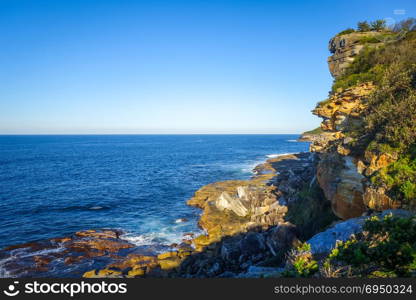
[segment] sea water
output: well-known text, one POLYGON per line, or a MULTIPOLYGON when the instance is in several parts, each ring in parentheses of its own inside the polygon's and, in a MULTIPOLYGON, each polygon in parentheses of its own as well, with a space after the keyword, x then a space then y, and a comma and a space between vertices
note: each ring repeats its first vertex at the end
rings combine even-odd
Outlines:
POLYGON ((186 205, 186 201, 202 186, 213 182, 234 179, 246 179, 253 175, 252 170, 256 165, 280 154, 307 151, 308 143, 296 142, 298 135, 65 135, 21 136, 0 136, 0 248, 10 245, 68 235, 80 230, 105 228, 120 229, 124 232, 123 237, 138 245, 168 244, 180 241, 185 233, 199 231, 197 223, 201 211, 186 205))

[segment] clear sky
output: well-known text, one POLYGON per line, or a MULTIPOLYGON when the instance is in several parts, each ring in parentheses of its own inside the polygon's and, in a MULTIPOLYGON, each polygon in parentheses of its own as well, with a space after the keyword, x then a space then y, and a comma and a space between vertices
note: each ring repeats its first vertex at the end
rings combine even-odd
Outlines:
POLYGON ((159 1, 89 0, 51 1, 0 0, 0 134, 75 133, 297 133, 317 127, 319 120, 310 113, 316 102, 326 98, 332 81, 326 61, 328 55, 327 42, 334 34, 365 19, 416 17, 416 1, 362 1, 355 0, 307 1, 294 0, 290 1, 214 1, 159 1), (393 10, 405 10, 406 15, 395 15, 393 10))

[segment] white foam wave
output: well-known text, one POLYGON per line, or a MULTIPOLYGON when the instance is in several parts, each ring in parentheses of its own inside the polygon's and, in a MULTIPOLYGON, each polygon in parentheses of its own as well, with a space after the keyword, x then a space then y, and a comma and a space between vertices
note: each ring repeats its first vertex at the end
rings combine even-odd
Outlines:
POLYGON ((31 257, 39 255, 44 255, 52 253, 60 252, 64 250, 64 248, 60 247, 56 248, 44 249, 32 252, 28 252, 26 251, 30 248, 21 248, 10 251, 10 256, 7 257, 1 260, 0 261, 0 278, 5 278, 16 277, 12 275, 11 275, 9 271, 6 269, 6 265, 11 262, 16 261, 18 261, 24 258, 31 257))
MULTIPOLYGON (((163 245, 168 246, 172 244, 179 244, 185 239, 190 239, 191 235, 184 232, 152 232, 154 233, 141 234, 127 233, 122 235, 121 238, 128 241, 133 244, 137 246, 142 246, 163 245)), ((202 231, 199 231, 191 233, 196 236, 202 233, 202 231)))
POLYGON ((298 142, 298 140, 294 139, 291 139, 286 141, 290 142, 298 142))
POLYGON ((297 154, 295 153, 282 153, 278 154, 270 154, 266 155, 266 157, 271 158, 276 158, 282 156, 294 154, 297 154))
POLYGON ((126 240, 137 246, 141 246, 162 245, 169 245, 175 243, 181 242, 182 237, 182 233, 172 233, 158 232, 153 233, 143 234, 136 235, 138 234, 128 233, 120 237, 126 240))
POLYGON ((124 234, 126 235, 122 235, 121 238, 128 241, 133 244, 137 246, 141 246, 150 245, 154 244, 154 237, 153 237, 150 235, 142 235, 124 234))
POLYGON ((5 266, 8 262, 12 261, 17 258, 13 256, 0 260, 0 278, 10 278, 13 276, 6 270, 5 266))
POLYGON ((247 173, 253 173, 254 168, 260 164, 264 163, 264 161, 258 161, 256 162, 244 165, 241 169, 242 172, 247 173))
POLYGON ((101 206, 94 206, 89 208, 91 210, 99 210, 104 208, 101 206))

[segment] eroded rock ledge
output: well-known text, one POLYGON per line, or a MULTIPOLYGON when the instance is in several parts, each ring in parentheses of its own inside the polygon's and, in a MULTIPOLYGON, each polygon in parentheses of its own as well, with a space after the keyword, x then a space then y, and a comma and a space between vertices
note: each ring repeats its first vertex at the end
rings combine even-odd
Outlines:
POLYGON ((134 245, 120 238, 121 231, 105 229, 107 230, 90 230, 80 231, 70 236, 26 243, 7 247, 0 251, 1 267, 2 272, 1 277, 64 277, 70 276, 75 277, 92 266, 103 266, 107 263, 119 257, 134 248, 134 245))

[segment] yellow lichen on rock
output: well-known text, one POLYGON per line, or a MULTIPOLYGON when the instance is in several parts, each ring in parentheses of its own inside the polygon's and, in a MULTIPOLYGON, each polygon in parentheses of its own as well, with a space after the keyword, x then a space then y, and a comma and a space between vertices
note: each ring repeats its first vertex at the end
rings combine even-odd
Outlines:
POLYGON ((131 270, 130 270, 127 275, 128 278, 130 278, 143 277, 145 274, 145 268, 135 268, 131 270))
POLYGON ((94 269, 95 270, 88 271, 83 274, 83 277, 86 278, 96 278, 97 274, 96 275, 96 270, 94 269))
POLYGON ((178 252, 174 251, 169 251, 171 252, 165 252, 158 255, 157 258, 158 260, 162 260, 168 258, 176 257, 178 256, 178 252))
POLYGON ((162 270, 171 270, 178 267, 182 261, 181 259, 176 257, 177 258, 172 258, 164 259, 159 261, 159 264, 162 270))
POLYGON ((96 270, 92 270, 84 273, 83 276, 85 278, 119 278, 123 277, 121 271, 112 270, 108 269, 102 269, 97 272, 96 270))

